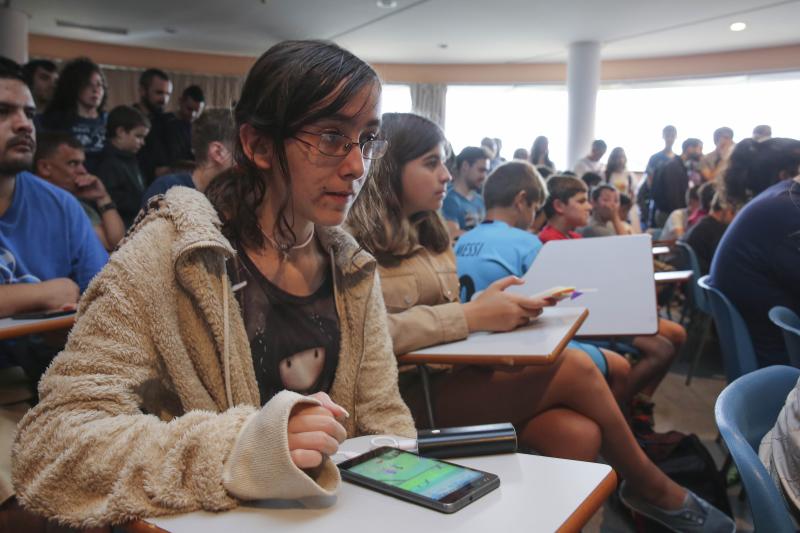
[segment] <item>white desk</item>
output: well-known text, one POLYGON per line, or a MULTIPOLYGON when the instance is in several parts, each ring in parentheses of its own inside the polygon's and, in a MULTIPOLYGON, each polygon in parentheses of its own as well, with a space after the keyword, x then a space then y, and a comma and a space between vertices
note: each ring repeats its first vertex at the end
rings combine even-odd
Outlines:
POLYGON ((4 318, 0 319, 0 340, 10 339, 26 335, 67 329, 71 328, 75 321, 75 312, 68 315, 57 317, 42 319, 20 320, 16 320, 9 318, 4 318))
POLYGON ((654 280, 651 237, 647 235, 558 240, 547 242, 542 248, 524 278, 526 284, 509 286, 505 291, 519 294, 532 295, 556 286, 566 286, 587 290, 578 299, 561 301, 557 307, 587 307, 590 314, 576 335, 588 337, 607 336, 650 335, 658 332, 658 320, 654 280))
MULTIPOLYGON (((308 502, 305 508, 298 502, 251 502, 229 512, 215 513, 199 512, 176 516, 147 519, 148 523, 173 533, 196 533, 226 531, 241 533, 275 531, 345 533, 372 531, 383 533, 423 533, 432 531, 468 533, 503 532, 578 532, 616 487, 616 474, 606 465, 519 454, 508 454, 463 459, 454 462, 495 473, 501 478, 500 487, 454 514, 447 515, 343 482, 338 496, 324 501, 308 502)), ((364 451, 368 446, 369 436, 346 441, 342 449, 364 451)), ((147 526, 139 521, 133 531, 148 531, 147 526)))
POLYGON ((655 282, 660 285, 671 283, 681 283, 689 281, 693 274, 693 270, 679 270, 677 271, 672 271, 656 272, 654 275, 655 282))
POLYGON ((670 252, 670 247, 666 246, 658 245, 660 246, 653 246, 652 250, 652 254, 655 256, 666 254, 670 252))
POLYGON ((499 333, 473 333, 465 340, 424 348, 399 357, 398 361, 403 364, 414 363, 480 364, 485 365, 518 365, 549 364, 557 357, 579 329, 588 315, 588 311, 582 307, 553 307, 544 309, 543 313, 529 325, 509 332, 499 333))

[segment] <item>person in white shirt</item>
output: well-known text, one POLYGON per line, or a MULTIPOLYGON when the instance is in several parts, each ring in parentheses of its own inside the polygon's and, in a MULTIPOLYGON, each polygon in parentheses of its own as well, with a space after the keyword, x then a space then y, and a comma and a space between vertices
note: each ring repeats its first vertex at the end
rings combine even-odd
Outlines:
POLYGON ((575 164, 574 172, 578 178, 582 177, 586 172, 593 172, 602 175, 604 169, 603 165, 600 161, 607 149, 606 143, 602 140, 597 139, 592 142, 590 153, 575 164))

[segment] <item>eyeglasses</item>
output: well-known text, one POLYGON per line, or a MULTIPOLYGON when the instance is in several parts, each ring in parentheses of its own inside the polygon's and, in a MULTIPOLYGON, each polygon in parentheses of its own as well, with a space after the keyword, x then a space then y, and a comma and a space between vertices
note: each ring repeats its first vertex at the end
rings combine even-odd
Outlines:
POLYGON ((361 142, 357 142, 341 134, 329 132, 323 133, 317 133, 308 131, 300 130, 300 133, 311 135, 319 137, 319 142, 315 145, 295 136, 295 139, 309 146, 315 147, 321 154, 333 157, 346 157, 354 146, 359 146, 363 158, 373 160, 378 159, 385 155, 388 148, 388 141, 381 139, 369 139, 361 142))

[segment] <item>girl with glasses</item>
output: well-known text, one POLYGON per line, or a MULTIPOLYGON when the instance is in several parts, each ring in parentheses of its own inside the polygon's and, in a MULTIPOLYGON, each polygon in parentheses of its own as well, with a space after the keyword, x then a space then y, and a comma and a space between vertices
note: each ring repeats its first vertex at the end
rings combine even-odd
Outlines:
POLYGON ((141 517, 203 509, 217 511, 233 508, 239 500, 330 495, 339 483, 338 471, 328 458, 345 438, 373 432, 415 436, 412 418, 398 392, 397 373, 374 261, 349 235, 339 229, 373 159, 386 152, 386 140, 378 140, 380 83, 375 72, 361 60, 333 44, 312 41, 282 42, 266 52, 250 70, 235 110, 238 133, 234 168, 214 179, 205 194, 179 186, 150 201, 122 245, 85 293, 71 338, 40 383, 41 402, 22 421, 15 446, 14 475, 20 501, 33 512, 79 527, 118 523, 141 517))

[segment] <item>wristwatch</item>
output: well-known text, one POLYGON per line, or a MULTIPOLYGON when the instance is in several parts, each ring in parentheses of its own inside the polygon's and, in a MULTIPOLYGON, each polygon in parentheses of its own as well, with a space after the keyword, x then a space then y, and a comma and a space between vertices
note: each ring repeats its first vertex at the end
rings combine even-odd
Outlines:
POLYGON ((98 205, 97 208, 98 213, 101 215, 110 210, 115 209, 117 208, 116 204, 112 201, 110 201, 102 205, 98 205))

